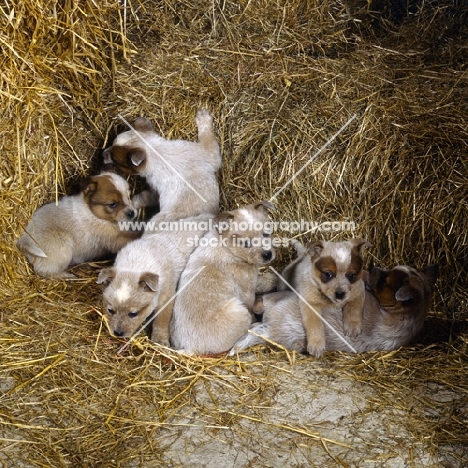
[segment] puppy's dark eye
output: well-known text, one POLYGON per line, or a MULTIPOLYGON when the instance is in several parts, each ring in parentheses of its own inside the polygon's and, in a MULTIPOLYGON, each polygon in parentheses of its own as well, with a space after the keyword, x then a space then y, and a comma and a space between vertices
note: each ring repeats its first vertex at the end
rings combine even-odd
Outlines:
POLYGON ((264 232, 263 235, 263 237, 267 238, 268 237, 272 236, 271 235, 270 233, 264 232))
POLYGON ((329 271, 325 271, 321 273, 321 277, 323 282, 327 282, 333 279, 335 275, 331 272, 329 271))
POLYGON ((111 308, 107 308, 107 311, 109 315, 114 315, 115 313, 115 311, 111 308))
POLYGON ((357 274, 355 273, 350 273, 346 275, 346 276, 348 280, 348 281, 352 283, 356 281, 357 277, 357 274))
POLYGON ((128 313, 128 316, 131 318, 136 318, 138 316, 138 312, 134 312, 136 311, 128 313))
POLYGON ((106 205, 108 206, 108 207, 112 209, 115 209, 117 206, 117 202, 113 202, 106 205))

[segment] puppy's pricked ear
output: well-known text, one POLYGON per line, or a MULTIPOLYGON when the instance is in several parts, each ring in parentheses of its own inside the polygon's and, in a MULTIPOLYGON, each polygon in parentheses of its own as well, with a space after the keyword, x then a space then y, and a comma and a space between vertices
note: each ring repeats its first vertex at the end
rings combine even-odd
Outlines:
POLYGON ((99 284, 104 284, 104 286, 108 286, 110 283, 115 277, 115 271, 113 267, 108 267, 110 268, 105 268, 100 271, 96 283, 99 284))
POLYGON ((254 203, 254 209, 261 209, 265 212, 268 210, 275 210, 275 208, 273 204, 269 201, 265 200, 262 200, 262 201, 254 203))
POLYGON ((355 239, 350 239, 349 241, 357 250, 360 254, 363 248, 369 248, 373 247, 373 245, 364 239, 360 238, 353 238, 355 239))
POLYGON ((306 244, 306 247, 307 251, 311 257, 312 258, 314 258, 319 257, 324 247, 323 242, 321 241, 314 241, 306 244))
POLYGON ((142 117, 140 117, 136 119, 134 123, 134 127, 137 131, 142 132, 147 132, 154 131, 154 127, 150 120, 142 117))
POLYGON ((137 167, 141 165, 146 159, 146 152, 142 149, 137 148, 130 151, 129 151, 127 156, 129 161, 130 162, 135 166, 137 167))
POLYGON ((438 264, 433 264, 428 266, 422 270, 423 273, 429 280, 432 287, 435 283, 439 275, 439 269, 438 264))
POLYGON ((159 282, 159 277, 158 275, 153 273, 147 272, 148 273, 144 273, 140 276, 139 285, 143 290, 148 291, 153 291, 153 292, 157 291, 159 282))
POLYGON ((214 225, 217 229, 219 234, 220 233, 229 230, 230 225, 229 221, 233 219, 234 219, 234 215, 232 212, 226 211, 227 212, 222 212, 217 215, 214 219, 214 225))

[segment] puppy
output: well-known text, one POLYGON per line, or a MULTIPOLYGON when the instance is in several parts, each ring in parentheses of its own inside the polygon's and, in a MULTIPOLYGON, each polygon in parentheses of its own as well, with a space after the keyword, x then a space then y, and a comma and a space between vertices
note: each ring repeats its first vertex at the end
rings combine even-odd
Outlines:
MULTIPOLYGON (((421 330, 430 307, 434 286, 438 273, 438 265, 432 265, 420 270, 406 266, 397 266, 390 270, 374 268, 369 272, 364 301, 362 333, 357 337, 345 336, 341 312, 334 310, 326 316, 325 334, 326 338, 326 350, 336 350, 360 353, 370 351, 393 350, 410 343, 421 330)), ((307 349, 307 337, 303 324, 299 305, 301 301, 296 294, 290 291, 285 291, 259 296, 253 310, 258 314, 263 313, 263 322, 254 324, 251 330, 259 336, 248 333, 237 342, 230 353, 232 356, 236 352, 256 344, 264 343, 262 336, 289 349, 304 353, 307 349)))
POLYGON ((90 178, 82 192, 77 195, 62 197, 57 204, 50 203, 43 206, 36 211, 17 243, 17 247, 26 257, 40 276, 54 278, 75 278, 73 274, 65 271, 69 266, 100 258, 107 254, 116 252, 130 241, 138 237, 140 233, 120 230, 118 222, 132 220, 137 216, 137 211, 131 201, 129 185, 123 178, 113 173, 104 172, 90 178))
POLYGON ((274 259, 275 255, 269 232, 264 229, 264 224, 269 221, 268 210, 273 209, 273 205, 267 201, 261 201, 233 211, 222 213, 215 219, 217 226, 206 233, 191 256, 181 277, 178 294, 175 300, 173 315, 171 323, 171 341, 175 348, 189 354, 216 354, 230 350, 235 342, 249 329, 253 316, 251 310, 254 303, 259 266, 267 263, 274 259))
POLYGON ((362 239, 352 239, 347 241, 339 242, 313 241, 308 244, 305 250, 297 241, 295 245, 298 252, 298 258, 282 272, 282 276, 285 281, 279 281, 279 290, 283 290, 290 284, 304 300, 300 302, 300 309, 303 323, 307 336, 307 352, 319 358, 325 350, 325 331, 321 317, 333 313, 342 312, 343 320, 343 327, 345 334, 351 337, 356 337, 361 332, 365 285, 361 277, 363 262, 361 255, 362 247, 372 247, 368 242, 362 239))
POLYGON ((152 124, 148 119, 138 118, 133 125, 136 131, 130 130, 118 135, 111 146, 103 152, 103 161, 106 166, 114 164, 121 170, 129 174, 137 174, 145 178, 151 189, 159 194, 160 211, 156 219, 158 221, 176 220, 204 213, 218 214, 219 210, 219 191, 216 174, 221 164, 220 149, 213 130, 213 119, 207 110, 201 110, 197 112, 198 143, 180 140, 166 140, 155 132, 152 124))
POLYGON ((151 325, 151 340, 169 347, 169 324, 172 313, 173 301, 178 280, 195 245, 193 238, 202 237, 208 229, 210 215, 201 215, 182 220, 178 223, 183 229, 160 231, 154 233, 146 232, 142 238, 129 244, 120 250, 112 267, 101 270, 97 280, 97 284, 103 284, 103 303, 111 332, 118 337, 131 337, 150 319, 152 314, 157 314, 151 325))

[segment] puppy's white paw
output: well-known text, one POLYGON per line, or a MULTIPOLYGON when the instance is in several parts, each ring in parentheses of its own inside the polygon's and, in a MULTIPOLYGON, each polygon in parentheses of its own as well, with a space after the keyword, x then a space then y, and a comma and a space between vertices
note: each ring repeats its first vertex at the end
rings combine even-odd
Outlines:
POLYGON ((307 353, 318 358, 322 356, 325 350, 325 338, 321 339, 317 339, 312 342, 310 340, 307 345, 307 353))
POLYGON ((355 338, 361 334, 362 330, 362 325, 361 321, 352 320, 344 318, 343 321, 343 330, 346 336, 350 337, 351 338, 355 338))
POLYGON ((154 332, 154 330, 151 334, 151 341, 152 341, 166 347, 170 347, 169 337, 165 334, 160 332, 154 332))
POLYGON ((213 119, 213 118, 207 109, 200 109, 197 113, 196 118, 196 122, 197 126, 199 129, 210 128, 212 127, 213 119))

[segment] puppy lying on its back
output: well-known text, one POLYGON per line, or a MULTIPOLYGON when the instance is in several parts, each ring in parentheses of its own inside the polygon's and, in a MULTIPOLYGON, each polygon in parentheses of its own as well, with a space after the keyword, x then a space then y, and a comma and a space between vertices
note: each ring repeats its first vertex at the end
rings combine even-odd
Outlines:
POLYGON ((121 177, 113 173, 104 172, 91 178, 81 193, 73 196, 66 196, 59 200, 58 204, 50 203, 43 206, 36 211, 17 243, 18 248, 30 262, 38 274, 45 277, 66 278, 73 278, 74 275, 65 271, 70 266, 99 258, 107 254, 116 252, 131 240, 138 237, 140 233, 121 231, 118 224, 119 221, 132 221, 138 214, 130 198, 129 184, 121 177))
POLYGON ((208 227, 208 220, 212 215, 202 215, 181 220, 179 224, 192 227, 174 231, 170 230, 144 234, 142 238, 131 243, 120 250, 112 267, 101 270, 97 283, 104 284, 103 297, 104 306, 112 333, 120 337, 130 337, 136 333, 153 313, 157 314, 152 323, 151 340, 169 347, 169 324, 172 313, 173 296, 176 292, 177 282, 195 245, 191 240, 195 237, 203 236, 208 227))
POLYGON ((190 257, 179 284, 179 292, 175 300, 173 315, 171 323, 171 341, 175 348, 189 354, 215 354, 228 351, 233 345, 249 328, 252 321, 251 309, 254 303, 259 266, 273 260, 274 256, 269 232, 265 231, 264 224, 269 220, 267 210, 274 208, 270 202, 262 201, 231 211, 222 213, 215 219, 218 227, 210 231, 200 240, 200 244, 190 257))
POLYGON ((219 213, 219 191, 216 174, 221 164, 220 149, 213 130, 213 119, 207 110, 199 110, 196 119, 198 130, 198 142, 179 140, 166 140, 155 132, 152 124, 148 119, 138 118, 134 124, 134 128, 138 133, 132 130, 121 133, 117 136, 112 145, 103 152, 103 160, 106 165, 114 164, 123 171, 129 174, 137 174, 145 178, 151 189, 159 194, 160 211, 154 221, 165 221, 176 220, 205 213, 215 214, 219 213))
MULTIPOLYGON (((409 344, 421 329, 430 306, 433 289, 437 276, 437 265, 432 265, 420 271, 407 266, 397 266, 389 271, 374 267, 369 273, 366 287, 361 334, 355 337, 345 336, 341 314, 337 312, 327 314, 325 328, 326 350, 338 350, 359 353, 369 351, 392 350, 409 344)), ((263 322, 254 324, 251 331, 289 349, 304 353, 307 349, 306 333, 302 323, 299 304, 300 300, 294 292, 284 291, 259 296, 254 309, 255 313, 263 313, 263 322)), ((230 354, 260 343, 265 343, 262 338, 248 333, 235 344, 230 354)))

